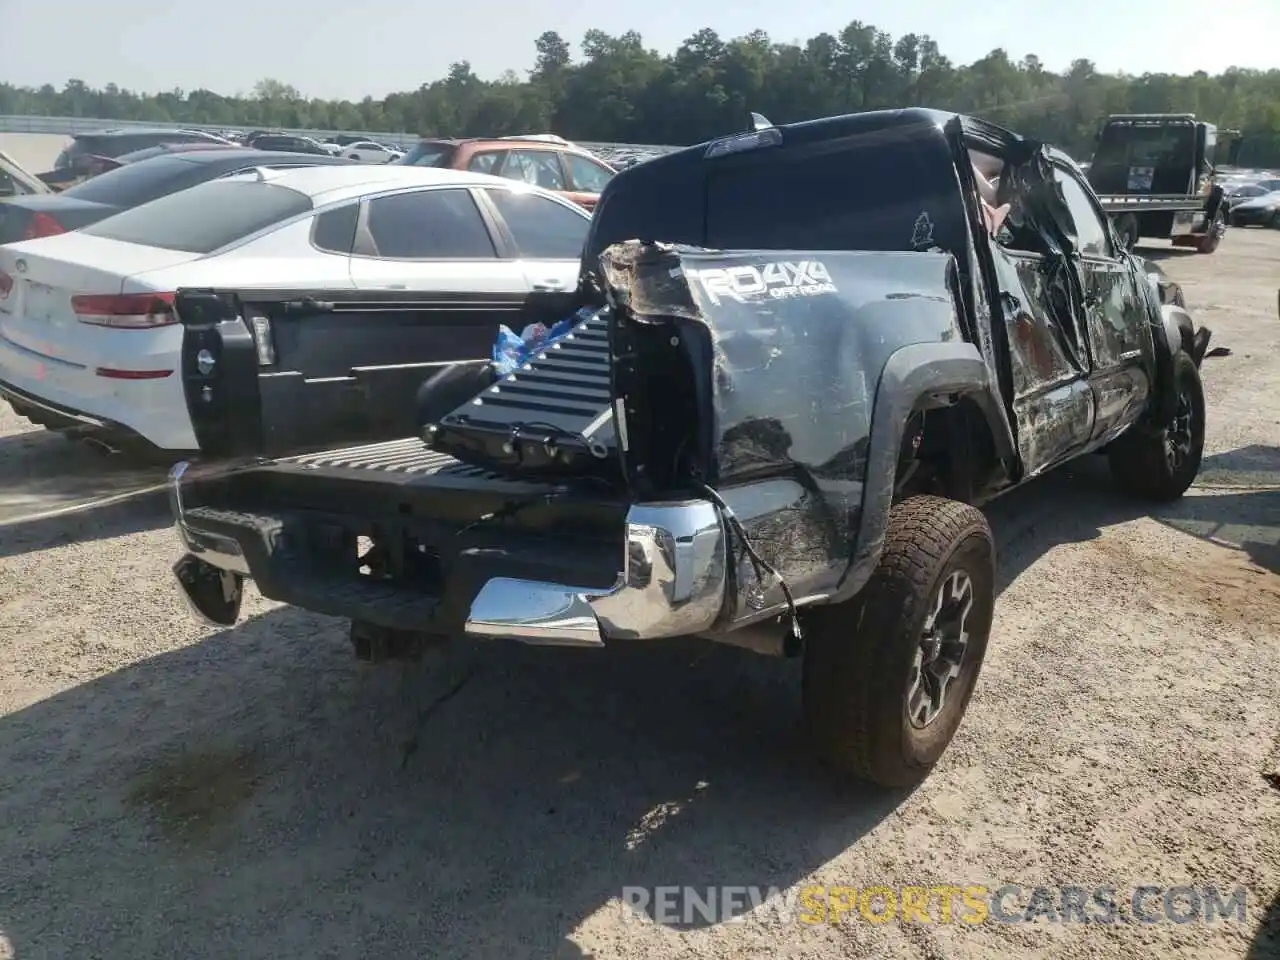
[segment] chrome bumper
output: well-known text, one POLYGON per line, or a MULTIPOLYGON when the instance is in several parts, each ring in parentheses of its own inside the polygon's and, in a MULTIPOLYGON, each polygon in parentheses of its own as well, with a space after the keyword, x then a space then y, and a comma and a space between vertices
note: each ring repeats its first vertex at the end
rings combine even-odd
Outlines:
MULTIPOLYGON (((713 627, 725 600, 728 577, 727 537, 719 508, 705 500, 689 501, 633 505, 627 515, 621 570, 613 586, 606 590, 545 581, 499 577, 488 580, 473 599, 463 629, 471 637, 514 640, 537 645, 600 646, 609 639, 652 639, 697 634, 713 627)), ((191 569, 193 559, 239 579, 252 575, 240 545, 234 539, 191 528, 186 519, 182 488, 192 465, 181 461, 169 473, 169 498, 176 529, 188 553, 179 564, 191 569)), ((194 596, 189 580, 175 568, 186 595, 205 619, 225 623, 217 598, 206 602, 194 596)))
POLYGON ((187 524, 182 495, 182 484, 193 466, 188 461, 182 461, 172 466, 168 476, 169 489, 168 493, 170 506, 177 532, 184 546, 190 554, 214 567, 244 576, 249 576, 248 564, 239 545, 232 539, 194 530, 187 524))
POLYGON ((484 638, 506 638, 539 645, 600 646, 608 639, 649 639, 696 634, 712 627, 724 603, 727 574, 726 539, 719 509, 705 500, 634 505, 627 514, 623 567, 613 588, 603 591, 541 581, 506 578, 490 579, 473 600, 465 628, 467 635, 484 638))

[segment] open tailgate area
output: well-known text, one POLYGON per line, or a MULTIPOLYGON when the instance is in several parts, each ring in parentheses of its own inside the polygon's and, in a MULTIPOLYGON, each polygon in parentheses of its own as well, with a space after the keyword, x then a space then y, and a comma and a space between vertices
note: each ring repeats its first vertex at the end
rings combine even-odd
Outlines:
POLYGON ((554 580, 605 590, 615 582, 621 560, 626 503, 567 486, 505 478, 433 451, 415 437, 240 467, 214 476, 174 484, 175 511, 181 518, 184 538, 195 555, 238 556, 241 572, 250 572, 263 596, 315 611, 397 629, 447 633, 461 629, 475 594, 494 576, 554 580))

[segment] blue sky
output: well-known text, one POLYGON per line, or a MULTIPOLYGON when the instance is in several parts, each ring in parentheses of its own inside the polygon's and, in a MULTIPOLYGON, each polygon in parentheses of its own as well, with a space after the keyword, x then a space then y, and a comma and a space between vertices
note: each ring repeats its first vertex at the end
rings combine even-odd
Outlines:
POLYGON ((133 89, 207 88, 224 93, 248 92, 262 76, 273 76, 312 96, 358 98, 414 88, 443 74, 451 61, 467 59, 479 75, 493 79, 509 68, 523 73, 533 65, 533 41, 544 29, 558 31, 576 47, 586 29, 639 30, 648 45, 666 53, 705 25, 730 38, 761 27, 778 41, 802 40, 821 31, 836 32, 854 17, 897 35, 909 32, 930 34, 953 60, 967 63, 1002 45, 1015 59, 1033 52, 1052 69, 1062 69, 1075 57, 1090 57, 1102 70, 1131 72, 1217 72, 1231 65, 1255 68, 1280 67, 1280 0, 1234 0, 1223 7, 1194 0, 1069 0, 1063 3, 949 2, 942 0, 865 0, 857 5, 824 0, 780 3, 775 0, 665 0, 617 2, 494 0, 485 3, 436 0, 418 3, 343 3, 332 0, 193 0, 59 0, 55 15, 33 0, 0 0, 0 80, 24 85, 61 84, 73 76, 97 87, 111 81, 133 89))

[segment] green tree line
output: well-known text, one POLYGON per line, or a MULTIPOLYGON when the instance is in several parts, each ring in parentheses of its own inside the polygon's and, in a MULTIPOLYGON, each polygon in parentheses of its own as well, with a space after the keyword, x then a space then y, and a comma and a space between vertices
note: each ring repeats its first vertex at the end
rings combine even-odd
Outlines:
POLYGON ((486 136, 553 131, 574 140, 663 144, 690 144, 742 128, 749 110, 780 123, 874 108, 919 105, 971 113, 1056 144, 1079 157, 1088 157, 1099 122, 1110 112, 1187 112, 1245 134, 1241 163, 1263 166, 1280 165, 1280 70, 1230 69, 1218 75, 1110 74, 1099 72, 1091 61, 1077 58, 1063 74, 1048 70, 1034 54, 1015 60, 1001 48, 968 65, 955 64, 927 35, 893 36, 857 20, 836 33, 822 33, 801 44, 774 42, 763 30, 726 40, 710 29, 699 30, 666 57, 645 46, 640 33, 585 32, 577 59, 569 42, 553 31, 536 39, 536 63, 524 78, 511 71, 493 82, 478 78, 466 60, 452 64, 447 75, 412 90, 358 101, 312 99, 277 79, 262 79, 248 95, 229 96, 205 90, 140 93, 111 84, 97 90, 78 80, 33 89, 0 83, 0 114, 56 115, 160 122, 416 133, 428 136, 486 136))

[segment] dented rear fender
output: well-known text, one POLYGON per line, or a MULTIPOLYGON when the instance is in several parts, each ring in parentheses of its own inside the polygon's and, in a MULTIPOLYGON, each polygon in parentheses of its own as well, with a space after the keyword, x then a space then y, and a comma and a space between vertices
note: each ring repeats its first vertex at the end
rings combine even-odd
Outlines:
MULTIPOLYGON (((981 354, 962 334, 955 260, 940 252, 716 251, 629 242, 606 249, 600 264, 610 293, 614 396, 625 471, 634 493, 649 500, 710 484, 733 508, 745 537, 800 599, 826 600, 856 593, 879 555, 897 474, 899 449, 910 413, 921 403, 947 403, 958 394, 972 395, 997 420, 999 410, 981 354)), ((774 577, 761 578, 751 556, 739 551, 725 628, 771 616, 786 600, 774 577)))

